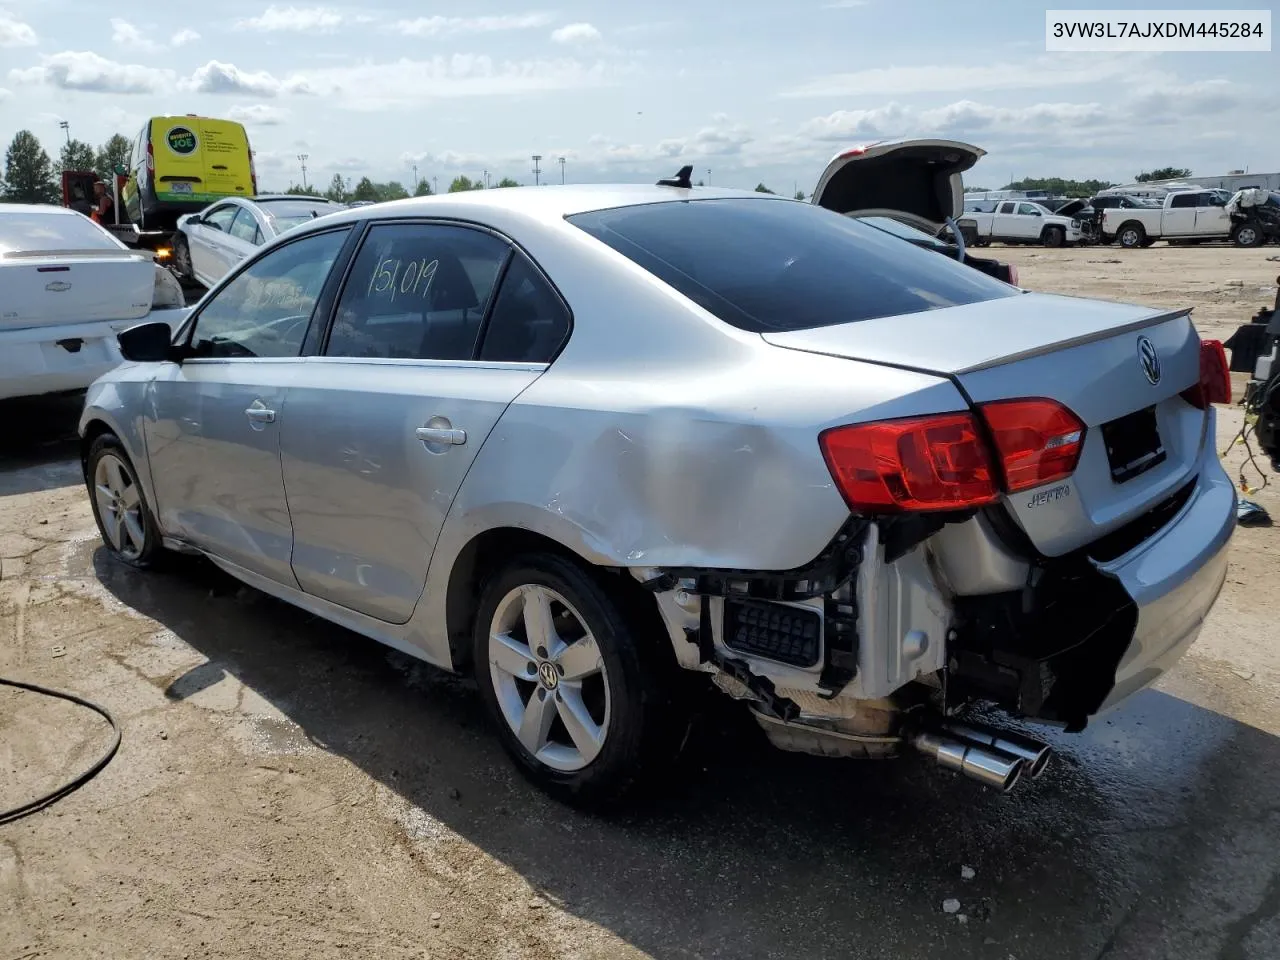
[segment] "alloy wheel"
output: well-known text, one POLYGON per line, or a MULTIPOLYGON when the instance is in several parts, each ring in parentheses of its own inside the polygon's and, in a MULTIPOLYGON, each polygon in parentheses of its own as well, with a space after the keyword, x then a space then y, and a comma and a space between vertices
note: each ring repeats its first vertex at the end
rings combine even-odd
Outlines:
POLYGON ((605 666, 600 649, 581 615, 558 593, 545 586, 527 583, 508 592, 498 604, 489 627, 488 654, 491 680, 503 718, 525 750, 544 765, 566 774, 586 768, 600 753, 609 731, 610 695, 605 666))
POLYGON ((125 559, 136 560, 141 556, 146 546, 146 530, 142 512, 141 492, 136 480, 127 464, 113 453, 105 453, 98 459, 94 474, 94 492, 103 531, 112 549, 125 559))

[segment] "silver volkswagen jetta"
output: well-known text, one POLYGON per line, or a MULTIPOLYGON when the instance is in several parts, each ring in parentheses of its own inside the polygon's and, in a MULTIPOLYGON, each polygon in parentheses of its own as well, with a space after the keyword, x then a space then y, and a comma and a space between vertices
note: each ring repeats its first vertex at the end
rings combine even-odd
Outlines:
POLYGON ((128 362, 90 388, 81 423, 86 481, 106 546, 124 562, 146 568, 169 551, 199 552, 245 583, 447 670, 472 669, 507 750, 532 779, 566 800, 606 804, 661 767, 682 738, 697 674, 746 704, 777 746, 831 756, 882 757, 913 749, 1002 790, 1045 767, 1044 744, 973 720, 974 708, 1076 729, 1166 671, 1194 640, 1224 580, 1236 495, 1214 451, 1214 403, 1230 399, 1223 348, 1199 338, 1187 313, 1027 293, 838 213, 773 196, 664 184, 647 187, 544 187, 414 199, 338 213, 292 231, 243 263, 204 297, 179 329, 145 323, 120 335, 128 362))

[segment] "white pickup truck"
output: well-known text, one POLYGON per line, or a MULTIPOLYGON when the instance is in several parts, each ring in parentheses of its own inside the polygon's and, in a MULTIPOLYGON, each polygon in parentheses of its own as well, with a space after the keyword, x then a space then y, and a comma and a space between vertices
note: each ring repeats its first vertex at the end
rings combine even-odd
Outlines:
POLYGON ((1026 200, 1008 200, 997 203, 993 212, 966 211, 959 222, 960 227, 975 226, 980 247, 994 241, 1012 244, 1021 243, 1042 244, 1049 247, 1057 247, 1078 243, 1082 238, 1081 222, 1077 219, 1056 215, 1037 203, 1026 200))
POLYGON ((1103 212, 1101 230, 1104 240, 1114 239, 1121 247, 1132 248, 1149 246, 1158 239, 1172 241, 1226 240, 1231 234, 1233 225, 1225 206, 1232 194, 1222 190, 1184 190, 1166 194, 1162 206, 1149 209, 1110 208, 1103 212))

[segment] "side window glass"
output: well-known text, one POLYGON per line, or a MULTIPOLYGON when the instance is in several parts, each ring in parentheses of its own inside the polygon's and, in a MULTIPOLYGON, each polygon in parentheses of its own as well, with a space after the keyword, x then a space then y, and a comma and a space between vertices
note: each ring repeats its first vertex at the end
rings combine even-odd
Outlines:
POLYGON ((231 222, 240 208, 232 205, 219 206, 203 217, 206 226, 220 231, 229 234, 231 222))
POLYGON ((1170 204, 1170 208, 1187 208, 1197 206, 1197 195, 1188 193, 1183 194, 1178 194, 1174 196, 1170 204))
POLYGON ((206 304, 196 319, 192 347, 193 356, 224 358, 257 357, 290 357, 298 355, 317 299, 349 231, 345 229, 306 237, 271 251, 240 273, 206 304))
POLYGON ((463 227, 433 224, 385 224, 372 226, 359 251, 339 301, 325 355, 356 358, 472 360, 477 338, 500 268, 511 252, 507 244, 491 234, 463 227))
POLYGON ((1206 201, 1201 205, 1213 207, 1222 207, 1226 205, 1227 198, 1220 194, 1216 193, 1210 193, 1205 195, 1206 201))
POLYGON ((1033 204, 1019 204, 1019 213, 1023 215, 1035 216, 1039 214, 1039 211, 1033 204))
POLYGON ((253 214, 244 208, 239 208, 230 225, 229 231, 230 235, 250 243, 255 243, 255 234, 259 231, 253 214))
POLYGON ((549 363, 570 331, 570 319, 565 307, 551 287, 526 258, 517 254, 503 280, 485 333, 480 355, 481 360, 508 362, 549 363))

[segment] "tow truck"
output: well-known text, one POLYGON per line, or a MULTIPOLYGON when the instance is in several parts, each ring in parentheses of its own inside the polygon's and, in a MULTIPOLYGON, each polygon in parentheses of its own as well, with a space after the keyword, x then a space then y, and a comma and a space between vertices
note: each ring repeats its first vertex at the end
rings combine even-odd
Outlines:
MULTIPOLYGON (((118 167, 108 183, 112 199, 112 216, 109 222, 98 222, 128 247, 152 251, 156 262, 171 269, 173 240, 176 229, 142 230, 122 213, 121 193, 128 176, 118 167)), ((103 180, 95 171, 65 170, 61 176, 62 205, 90 216, 93 208, 94 186, 103 180)))

